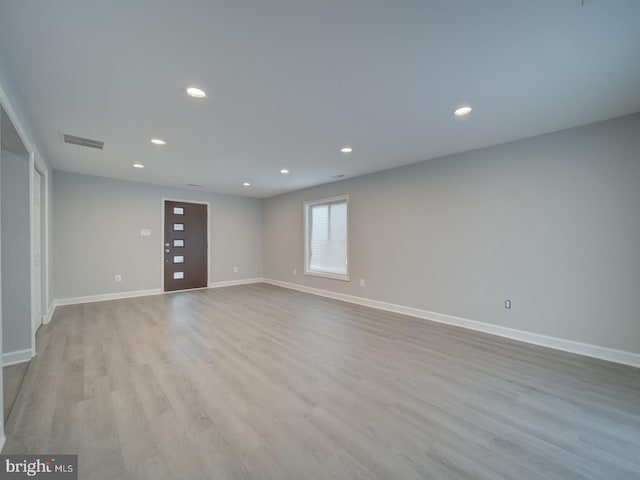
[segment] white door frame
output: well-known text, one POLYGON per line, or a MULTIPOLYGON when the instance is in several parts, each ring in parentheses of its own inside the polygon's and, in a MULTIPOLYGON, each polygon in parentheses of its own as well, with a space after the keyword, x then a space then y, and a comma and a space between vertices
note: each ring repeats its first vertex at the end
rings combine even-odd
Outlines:
POLYGON ((160 242, 161 268, 160 275, 161 281, 160 283, 162 292, 165 293, 164 286, 165 243, 164 239, 165 233, 165 202, 169 201, 198 204, 203 204, 207 206, 207 286, 202 288, 207 288, 211 283, 211 243, 210 239, 211 225, 211 207, 210 202, 206 201, 190 200, 166 197, 162 197, 161 202, 161 223, 160 242))
MULTIPOLYGON (((10 100, 5 91, 4 87, 0 84, 0 104, 6 113, 19 136, 29 155, 29 172, 30 222, 32 222, 33 214, 33 169, 37 167, 42 177, 41 179, 44 185, 44 193, 41 200, 41 210, 44 214, 44 228, 42 234, 42 240, 44 244, 44 250, 45 260, 42 264, 41 272, 44 277, 45 306, 42 308, 47 310, 47 317, 49 317, 51 301, 48 271, 51 263, 49 243, 50 207, 48 200, 49 189, 48 185, 49 171, 46 164, 40 155, 35 155, 37 149, 29 140, 22 125, 17 116, 10 100)), ((5 442, 4 421, 0 421, 0 452, 5 442)), ((35 332, 33 328, 34 320, 30 318, 32 345, 32 356, 35 356, 35 332)), ((0 361, 2 357, 2 318, 1 309, 2 303, 0 290, 0 361)), ((0 412, 3 408, 3 399, 2 368, 0 368, 0 412)), ((33 244, 31 248, 31 277, 33 282, 34 272, 33 244)), ((33 308, 33 297, 32 299, 32 310, 33 308)), ((33 287, 31 293, 33 295, 33 287)))
POLYGON ((31 201, 32 205, 31 240, 32 269, 31 282, 32 293, 31 297, 32 309, 32 325, 31 338, 32 352, 35 357, 36 350, 36 344, 35 337, 38 329, 45 322, 47 306, 46 297, 46 288, 44 280, 46 277, 46 245, 45 240, 44 203, 44 194, 45 190, 44 177, 35 164, 30 172, 30 181, 33 182, 31 201), (39 215, 36 215, 36 210, 35 197, 39 195, 39 215), (39 250, 39 266, 40 270, 38 276, 38 261, 35 254, 36 250, 39 250), (37 174, 38 183, 36 184, 36 174, 37 174), (38 186, 40 191, 36 192, 38 186), (35 236, 38 230, 39 235, 35 236), (38 246, 36 242, 40 243, 38 246))
POLYGON ((36 355, 36 333, 41 324, 49 322, 49 305, 50 301, 48 276, 49 250, 48 232, 49 222, 48 187, 48 170, 42 160, 31 151, 30 155, 29 185, 30 199, 30 239, 31 279, 31 335, 32 357, 36 355), (34 189, 34 171, 41 175, 40 221, 41 225, 41 246, 40 277, 36 279, 35 239, 33 233, 33 227, 35 220, 34 189), (37 313, 36 303, 41 302, 41 318, 37 319, 32 318, 37 313), (41 289, 35 288, 36 282, 40 283, 41 289), (40 299, 36 298, 36 293, 40 290, 40 299))
MULTIPOLYGON (((47 317, 45 322, 39 323, 46 323, 50 322, 49 314, 51 302, 49 279, 48 275, 50 262, 49 236, 50 214, 50 208, 48 200, 49 190, 48 184, 49 174, 49 169, 37 150, 29 140, 4 90, 0 84, 0 102, 28 153, 29 160, 29 199, 30 250, 31 296, 31 317, 34 313, 35 299, 34 293, 35 271, 34 242, 32 233, 34 214, 33 190, 34 186, 33 175, 34 169, 40 173, 42 185, 44 186, 41 197, 41 213, 44 219, 41 234, 42 245, 41 254, 45 259, 41 263, 41 276, 38 280, 43 286, 44 305, 42 305, 42 313, 47 317)), ((34 319, 30 317, 31 333, 31 353, 32 357, 36 355, 35 342, 36 329, 34 325, 34 319)))

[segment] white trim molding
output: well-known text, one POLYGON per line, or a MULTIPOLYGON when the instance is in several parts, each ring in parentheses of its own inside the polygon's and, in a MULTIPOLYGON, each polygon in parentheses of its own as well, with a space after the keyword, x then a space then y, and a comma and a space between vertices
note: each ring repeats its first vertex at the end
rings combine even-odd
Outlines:
POLYGON ((148 289, 150 290, 145 290, 122 292, 107 294, 103 294, 78 297, 73 297, 61 299, 56 299, 54 302, 56 307, 60 306, 80 304, 122 299, 163 294, 164 292, 160 289, 148 289))
POLYGON ((212 288, 218 288, 231 286, 252 284, 265 282, 263 278, 252 278, 227 281, 212 282, 206 287, 199 289, 193 289, 165 292, 161 289, 153 289, 134 291, 121 292, 108 294, 102 294, 78 297, 72 297, 54 300, 53 304, 48 315, 49 322, 50 322, 57 307, 62 306, 97 302, 130 298, 186 292, 197 290, 202 290, 212 288))
POLYGON ((47 324, 51 322, 56 307, 56 303, 54 300, 49 306, 47 312, 43 317, 43 324, 47 324))
POLYGON ((217 288, 233 286, 252 284, 260 283, 264 283, 264 278, 250 278, 248 279, 233 280, 227 281, 223 281, 213 282, 209 283, 208 288, 217 288))
POLYGON ((324 290, 272 279, 265 278, 264 283, 285 288, 343 301, 376 309, 411 316, 436 322, 461 327, 536 345, 604 360, 636 367, 640 367, 640 354, 598 346, 520 330, 425 310, 324 290))
POLYGON ((29 348, 27 349, 10 352, 3 353, 2 358, 2 362, 3 366, 7 366, 22 363, 29 361, 33 358, 33 349, 29 348))

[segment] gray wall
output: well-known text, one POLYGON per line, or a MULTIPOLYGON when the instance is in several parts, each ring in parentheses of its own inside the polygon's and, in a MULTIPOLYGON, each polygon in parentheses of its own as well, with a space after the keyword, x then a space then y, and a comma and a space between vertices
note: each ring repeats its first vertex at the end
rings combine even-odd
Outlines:
MULTIPOLYGON (((4 53, 0 47, 0 87, 6 96, 6 99, 10 104, 17 118, 15 119, 21 127, 23 132, 27 137, 21 140, 29 142, 29 149, 33 150, 36 160, 42 162, 47 172, 48 196, 48 208, 51 209, 52 193, 52 171, 46 158, 40 152, 38 144, 30 119, 26 113, 25 103, 21 94, 20 89, 11 76, 10 71, 6 66, 7 65, 4 53)), ((51 289, 53 278, 52 260, 51 255, 47 259, 46 252, 42 252, 46 255, 43 256, 43 266, 46 266, 48 281, 51 289)), ((47 311, 48 307, 52 306, 53 302, 52 292, 50 290, 47 300, 47 307, 43 306, 43 311, 47 311)), ((49 228, 47 229, 48 241, 51 242, 52 234, 52 221, 50 217, 49 222, 49 228)), ((9 105, 4 105, 5 109, 9 105)), ((51 250, 51 243, 49 247, 51 250)))
POLYGON ((1 254, 2 282, 2 306, 3 334, 2 341, 4 354, 31 348, 31 301, 30 297, 31 287, 30 233, 29 160, 28 155, 18 155, 3 149, 0 153, 1 228, 2 234, 1 254))
POLYGON ((60 299, 101 294, 161 288, 162 246, 162 197, 187 200, 210 202, 209 220, 211 229, 210 258, 211 282, 234 280, 262 277, 262 223, 261 200, 255 199, 199 192, 55 171, 53 177, 53 217, 54 297, 60 299), (148 237, 140 237, 140 229, 150 229, 153 234, 148 237), (114 283, 115 274, 122 274, 122 283, 114 283), (234 265, 239 267, 239 273, 232 272, 234 265))
POLYGON ((640 247, 640 115, 635 115, 456 155, 267 199, 263 204, 265 277, 312 287, 408 306, 571 340, 640 353, 640 247), (304 258, 302 202, 340 194, 350 194, 350 283, 302 275, 304 258), (512 298, 514 308, 505 311, 503 301, 512 298), (359 287, 359 278, 366 279, 366 288, 359 287))
MULTIPOLYGON (((3 107, 7 108, 11 106, 23 131, 27 138, 22 140, 28 140, 31 144, 30 146, 34 151, 35 158, 41 160, 47 170, 51 172, 45 158, 41 156, 35 140, 34 132, 27 115, 23 100, 17 85, 10 76, 2 49, 0 47, 0 95, 2 98, 3 107)), ((46 256, 46 251, 43 259, 46 263, 47 276, 50 286, 53 279, 52 274, 52 264, 51 255, 46 256)), ((1 345, 6 345, 3 333, 6 328, 4 317, 0 316, 0 337, 2 337, 1 345)), ((0 367, 0 411, 2 410, 3 398, 2 391, 3 389, 2 370, 0 367)), ((49 187, 48 193, 49 209, 51 204, 51 176, 49 173, 47 182, 49 187)), ((51 240, 52 226, 51 220, 47 231, 49 244, 51 240)), ((0 438, 4 437, 4 422, 0 422, 0 438)), ((5 298, 0 298, 0 311, 4 310, 5 298)), ((50 291, 47 300, 48 305, 52 305, 53 299, 50 291)), ((11 352, 12 350, 4 348, 1 353, 11 352)), ((3 289, 7 280, 3 277, 3 289)), ((23 291, 30 292, 30 284, 28 289, 23 291)), ((3 240, 5 231, 3 229, 2 234, 3 240)), ((23 348, 31 347, 29 338, 29 345, 23 348)), ((2 254, 0 255, 0 265, 1 261, 2 254)), ((10 344, 14 342, 9 339, 10 344)), ((0 204, 4 205, 0 200, 0 204)))

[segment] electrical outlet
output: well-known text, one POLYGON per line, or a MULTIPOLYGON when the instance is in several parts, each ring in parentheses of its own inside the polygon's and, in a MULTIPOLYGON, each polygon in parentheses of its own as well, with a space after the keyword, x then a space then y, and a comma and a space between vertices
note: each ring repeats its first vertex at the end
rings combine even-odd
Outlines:
POLYGON ((360 285, 361 287, 365 287, 365 279, 360 279, 360 285))
POLYGON ((235 272, 233 273, 238 273, 239 269, 236 265, 233 270, 235 272))
POLYGON ((504 308, 507 309, 511 309, 512 303, 513 302, 509 299, 506 299, 504 303, 504 308))
POLYGON ((115 282, 118 283, 122 282, 122 276, 123 275, 117 274, 115 276, 115 282))

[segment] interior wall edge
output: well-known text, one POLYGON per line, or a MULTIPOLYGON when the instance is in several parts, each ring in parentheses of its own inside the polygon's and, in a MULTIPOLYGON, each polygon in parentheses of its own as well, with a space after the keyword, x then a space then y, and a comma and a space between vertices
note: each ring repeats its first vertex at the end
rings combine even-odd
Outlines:
POLYGON ((320 296, 381 310, 473 330, 540 346, 598 359, 640 368, 640 354, 549 336, 459 317, 370 299, 291 283, 273 279, 265 278, 263 282, 271 285, 320 296))

